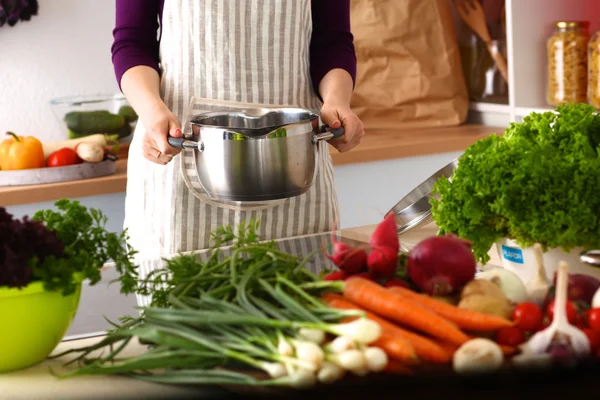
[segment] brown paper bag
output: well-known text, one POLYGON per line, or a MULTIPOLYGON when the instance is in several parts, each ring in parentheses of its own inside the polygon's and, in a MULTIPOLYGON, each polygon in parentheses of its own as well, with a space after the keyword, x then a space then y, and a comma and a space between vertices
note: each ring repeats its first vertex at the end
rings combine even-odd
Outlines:
POLYGON ((385 129, 437 127, 458 125, 465 121, 468 109, 468 95, 462 72, 459 51, 455 33, 449 0, 351 0, 351 21, 358 63, 356 86, 351 107, 364 123, 366 129, 385 129))

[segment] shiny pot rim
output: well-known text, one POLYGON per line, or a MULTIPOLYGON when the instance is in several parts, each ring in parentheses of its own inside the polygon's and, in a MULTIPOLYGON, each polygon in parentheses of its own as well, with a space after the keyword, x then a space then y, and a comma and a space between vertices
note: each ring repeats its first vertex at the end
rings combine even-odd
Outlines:
POLYGON ((251 137, 261 137, 280 129, 283 127, 291 127, 295 125, 303 125, 307 123, 311 123, 314 129, 318 131, 318 125, 319 114, 310 109, 294 107, 281 107, 277 108, 265 108, 245 109, 238 111, 216 111, 201 113, 192 117, 190 122, 193 129, 198 127, 205 131, 209 132, 212 130, 222 130, 239 133, 251 137))

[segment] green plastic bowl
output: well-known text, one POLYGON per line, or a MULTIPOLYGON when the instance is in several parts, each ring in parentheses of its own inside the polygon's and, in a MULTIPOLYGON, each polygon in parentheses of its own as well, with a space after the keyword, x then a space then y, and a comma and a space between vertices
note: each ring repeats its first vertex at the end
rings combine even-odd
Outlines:
POLYGON ((46 359, 63 338, 70 326, 78 308, 81 292, 81 282, 79 281, 75 293, 64 297, 60 291, 54 292, 44 291, 42 282, 34 282, 20 290, 16 288, 0 288, 0 373, 23 369, 34 365, 46 359))

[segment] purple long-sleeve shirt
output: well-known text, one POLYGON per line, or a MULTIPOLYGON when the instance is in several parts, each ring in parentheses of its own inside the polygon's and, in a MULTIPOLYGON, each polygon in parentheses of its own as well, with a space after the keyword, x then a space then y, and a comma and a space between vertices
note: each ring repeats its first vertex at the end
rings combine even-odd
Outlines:
MULTIPOLYGON (((116 24, 113 32, 114 40, 111 50, 113 63, 117 81, 120 85, 122 76, 127 70, 135 66, 143 65, 153 68, 160 73, 159 64, 159 23, 162 19, 164 0, 116 0, 116 24)), ((354 82, 356 75, 356 57, 350 25, 350 0, 312 0, 313 31, 310 46, 310 72, 314 88, 317 94, 319 84, 323 77, 332 69, 339 68, 346 70, 351 76, 354 82)))

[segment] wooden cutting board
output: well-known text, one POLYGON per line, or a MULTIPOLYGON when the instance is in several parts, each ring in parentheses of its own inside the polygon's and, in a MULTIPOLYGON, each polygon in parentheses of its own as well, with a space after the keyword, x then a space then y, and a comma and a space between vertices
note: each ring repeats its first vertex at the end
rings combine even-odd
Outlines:
POLYGON ((97 163, 85 163, 61 167, 49 167, 34 169, 7 171, 0 171, 0 186, 11 186, 36 185, 88 179, 104 176, 111 175, 116 172, 116 163, 112 160, 108 160, 97 163))

